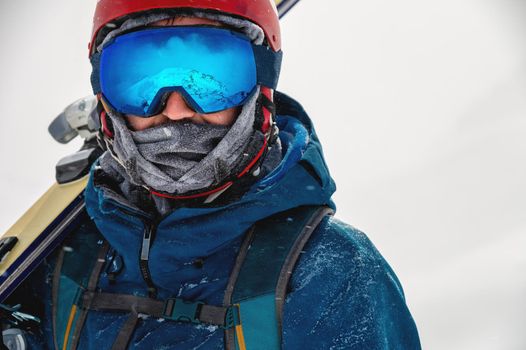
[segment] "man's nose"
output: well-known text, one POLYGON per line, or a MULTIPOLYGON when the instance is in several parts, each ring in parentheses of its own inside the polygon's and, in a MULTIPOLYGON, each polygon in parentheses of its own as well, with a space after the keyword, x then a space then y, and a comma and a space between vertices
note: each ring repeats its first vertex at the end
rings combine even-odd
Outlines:
POLYGON ((162 113, 164 115, 168 118, 175 121, 195 117, 196 113, 186 102, 185 100, 179 92, 174 92, 169 95, 162 113))

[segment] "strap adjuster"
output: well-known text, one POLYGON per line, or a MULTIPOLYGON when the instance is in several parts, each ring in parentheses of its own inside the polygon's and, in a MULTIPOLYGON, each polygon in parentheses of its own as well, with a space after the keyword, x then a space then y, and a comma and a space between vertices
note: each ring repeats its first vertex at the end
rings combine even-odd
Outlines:
POLYGON ((163 314, 163 318, 175 321, 195 323, 199 324, 201 322, 199 319, 200 310, 204 302, 192 302, 186 301, 180 298, 171 298, 166 300, 164 307, 163 314))

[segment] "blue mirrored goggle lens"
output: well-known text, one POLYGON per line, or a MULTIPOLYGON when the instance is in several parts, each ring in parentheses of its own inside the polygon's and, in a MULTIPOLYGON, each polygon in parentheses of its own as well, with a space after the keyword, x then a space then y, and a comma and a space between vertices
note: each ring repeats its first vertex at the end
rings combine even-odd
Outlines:
POLYGON ((149 116, 159 113, 163 96, 172 91, 180 92, 193 109, 201 113, 213 113, 243 104, 255 89, 257 82, 256 65, 252 45, 248 39, 226 29, 206 27, 165 27, 144 30, 121 35, 103 49, 100 64, 100 81, 102 93, 109 104, 120 113, 141 116, 149 116))

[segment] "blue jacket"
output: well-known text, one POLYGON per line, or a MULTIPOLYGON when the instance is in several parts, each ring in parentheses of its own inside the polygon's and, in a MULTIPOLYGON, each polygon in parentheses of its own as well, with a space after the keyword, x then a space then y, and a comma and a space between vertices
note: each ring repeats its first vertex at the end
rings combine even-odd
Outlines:
MULTIPOLYGON (((281 114, 277 119, 284 154, 283 161, 273 172, 257 183, 238 201, 218 208, 187 208, 177 209, 156 223, 155 238, 151 246, 149 268, 160 299, 172 297, 203 301, 209 304, 221 305, 226 285, 244 234, 255 222, 276 213, 302 205, 334 205, 330 198, 336 188, 323 158, 321 146, 310 121, 299 104, 280 94, 279 101, 281 114)), ((393 271, 363 233, 334 218, 325 218, 318 227, 309 241, 294 271, 284 309, 283 340, 284 349, 420 349, 416 327, 405 302, 401 286, 393 271)), ((98 229, 122 260, 123 268, 116 277, 116 283, 110 283, 107 273, 100 276, 99 287, 103 292, 132 294, 146 296, 147 288, 139 268, 139 255, 144 231, 152 224, 153 218, 128 204, 109 188, 97 185, 91 176, 85 195, 87 211, 98 229)), ((139 324, 130 343, 130 349, 223 349, 224 331, 216 327, 168 322, 146 317, 139 324)), ((90 311, 79 343, 81 349, 109 349, 127 315, 112 313, 90 311)))

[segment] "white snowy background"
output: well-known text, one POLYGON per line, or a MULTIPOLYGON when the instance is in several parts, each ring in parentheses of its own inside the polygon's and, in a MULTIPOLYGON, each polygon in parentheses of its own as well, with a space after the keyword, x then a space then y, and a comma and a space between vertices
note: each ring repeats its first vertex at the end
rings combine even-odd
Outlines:
MULTIPOLYGON (((526 2, 517 0, 372 1, 304 0, 283 21, 284 63, 280 89, 299 99, 314 120, 338 189, 336 199, 339 217, 365 231, 394 268, 402 282, 425 349, 526 349, 526 161, 526 2)), ((79 140, 67 146, 57 144, 47 134, 47 124, 70 102, 90 93, 87 46, 95 1, 45 0, 0 1, 0 232, 4 232, 53 183, 55 162, 80 147, 79 140)))

